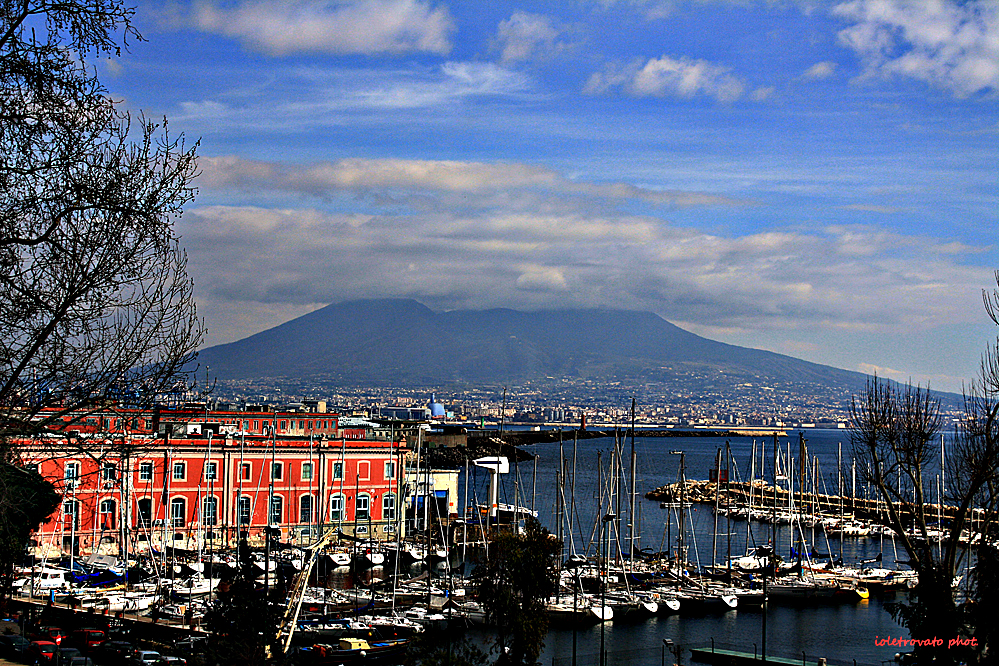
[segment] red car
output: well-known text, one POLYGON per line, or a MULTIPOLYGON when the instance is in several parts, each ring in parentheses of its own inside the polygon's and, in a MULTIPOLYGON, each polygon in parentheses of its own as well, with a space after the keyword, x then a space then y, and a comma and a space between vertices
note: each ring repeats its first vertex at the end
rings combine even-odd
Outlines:
POLYGON ((46 664, 53 663, 55 654, 58 647, 56 644, 50 641, 32 641, 29 646, 27 653, 28 661, 34 661, 40 664, 46 664))
POLYGON ((37 627, 33 630, 29 632, 29 637, 37 641, 50 641, 58 645, 68 636, 67 632, 56 626, 45 625, 37 627))
POLYGON ((50 641, 59 645, 68 634, 58 627, 50 625, 43 625, 33 629, 28 632, 28 638, 34 641, 50 641))
POLYGON ((88 654, 107 640, 107 636, 104 631, 96 629, 79 629, 72 632, 69 638, 72 645, 80 649, 83 653, 88 654))

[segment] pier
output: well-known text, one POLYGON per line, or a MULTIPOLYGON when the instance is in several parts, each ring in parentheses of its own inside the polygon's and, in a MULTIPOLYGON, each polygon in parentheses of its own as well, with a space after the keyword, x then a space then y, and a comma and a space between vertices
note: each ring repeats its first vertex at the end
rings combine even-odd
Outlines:
MULTIPOLYGON (((679 482, 662 486, 646 493, 646 499, 663 502, 677 502, 682 495, 685 502, 713 505, 717 503, 723 508, 730 506, 748 506, 765 511, 774 510, 779 514, 786 511, 789 505, 789 491, 769 485, 763 481, 718 483, 702 480, 688 480, 681 486, 679 482)), ((887 524, 887 514, 884 501, 855 497, 807 492, 794 491, 792 499, 796 514, 833 515, 846 514, 869 523, 887 524)), ((950 521, 956 513, 957 507, 927 503, 924 507, 925 514, 935 516, 939 513, 942 521, 950 521)), ((910 502, 895 505, 903 520, 911 520, 915 513, 915 505, 910 502)))

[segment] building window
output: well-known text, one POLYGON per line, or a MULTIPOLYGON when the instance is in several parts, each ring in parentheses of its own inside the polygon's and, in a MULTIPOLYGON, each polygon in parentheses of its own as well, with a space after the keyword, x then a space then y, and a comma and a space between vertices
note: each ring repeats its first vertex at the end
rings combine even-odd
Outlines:
POLYGON ((175 461, 172 466, 172 476, 173 480, 185 480, 186 476, 186 463, 182 461, 175 461))
POLYGON ((370 480, 370 463, 367 461, 361 461, 358 465, 358 476, 360 480, 370 480))
POLYGON ((68 485, 73 486, 78 485, 80 477, 80 462, 67 462, 64 468, 64 478, 68 485))
POLYGON ((305 423, 303 420, 299 420, 298 423, 298 429, 300 430, 304 430, 305 428, 305 423))
POLYGON ((306 462, 302 464, 301 475, 301 480, 306 481, 312 480, 313 476, 313 467, 311 462, 306 462))
POLYGON ((299 523, 311 523, 313 519, 313 497, 310 495, 304 495, 300 497, 300 516, 299 523))
POLYGON ((395 477, 395 461, 386 461, 384 465, 384 478, 387 480, 393 480, 395 477))
POLYGON ((138 499, 137 505, 139 526, 147 528, 150 526, 152 518, 152 500, 149 498, 138 499))
POLYGON ((256 431, 260 430, 260 421, 258 420, 254 420, 253 423, 253 430, 256 431))
POLYGON ((344 504, 344 499, 343 495, 337 494, 330 497, 330 517, 332 521, 342 521, 344 518, 343 512, 344 504))
POLYGON ((251 481, 251 463, 242 463, 240 468, 241 470, 240 478, 244 481, 251 481))
POLYGON ((251 498, 247 496, 241 496, 238 500, 238 521, 241 526, 249 526, 251 519, 251 498))
POLYGON ((217 524, 218 508, 218 501, 216 497, 212 496, 208 496, 204 498, 203 505, 203 516, 202 523, 206 526, 214 526, 217 524))
POLYGON ((333 462, 333 480, 339 480, 343 479, 343 461, 339 462, 333 462))
POLYGON ((271 469, 271 476, 272 480, 281 480, 283 476, 283 463, 279 462, 273 462, 271 469))
POLYGON ((287 430, 287 423, 289 423, 285 420, 281 420, 279 428, 283 432, 287 430))
POLYGON ((100 502, 99 509, 99 518, 101 529, 114 529, 115 525, 116 504, 114 500, 110 499, 105 499, 100 502))
POLYGON ((139 481, 152 481, 154 472, 154 464, 151 462, 142 462, 139 466, 139 481))
POLYGON ((171 500, 171 519, 174 527, 184 527, 186 522, 186 501, 182 498, 175 498, 171 500))
POLYGON ((308 420, 307 425, 308 430, 312 430, 313 428, 313 422, 308 420))
POLYGON ((79 529, 79 502, 73 500, 63 502, 62 508, 64 525, 65 529, 79 529))
POLYGON ((102 462, 101 477, 102 481, 108 482, 116 480, 117 476, 117 469, 115 463, 102 462))
POLYGON ((272 525, 278 525, 282 522, 283 514, 283 498, 277 495, 273 495, 270 500, 269 523, 272 525))
POLYGON ((382 519, 384 520, 391 521, 396 519, 396 498, 393 493, 384 494, 382 505, 382 519))
POLYGON ((370 503, 370 499, 368 495, 364 493, 357 494, 355 501, 355 520, 366 520, 370 519, 370 513, 369 509, 370 503))
POLYGON ((204 468, 205 480, 217 480, 217 462, 207 462, 204 468))

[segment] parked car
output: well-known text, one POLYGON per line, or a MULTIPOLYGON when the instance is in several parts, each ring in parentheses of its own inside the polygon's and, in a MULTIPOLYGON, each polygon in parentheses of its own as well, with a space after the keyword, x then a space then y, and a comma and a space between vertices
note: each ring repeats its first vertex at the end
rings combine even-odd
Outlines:
POLYGON ((37 640, 30 643, 26 656, 28 662, 32 661, 39 664, 49 664, 53 663, 55 654, 58 647, 54 642, 48 641, 39 641, 37 640))
POLYGON ((22 636, 18 635, 0 635, 0 655, 9 660, 20 661, 24 660, 31 642, 22 636))
POLYGON ((135 650, 133 645, 126 641, 114 640, 110 640, 105 642, 98 648, 94 652, 94 659, 102 664, 110 666, 117 666, 125 664, 135 650))
POLYGON ((69 637, 69 643, 80 650, 85 654, 89 654, 107 640, 107 633, 98 629, 79 629, 72 632, 69 637))
POLYGON ((48 625, 42 625, 31 629, 28 633, 28 638, 37 641, 47 641, 52 642, 59 646, 67 636, 67 632, 58 626, 48 625))
POLYGON ((207 644, 207 637, 195 635, 183 638, 174 642, 174 650, 184 655, 191 656, 199 652, 203 652, 207 644))
POLYGON ((57 663, 61 666, 65 664, 73 658, 83 656, 82 652, 78 649, 74 647, 64 646, 59 646, 56 651, 55 658, 57 663))
POLYGON ((68 662, 64 662, 59 666, 95 666, 94 661, 90 657, 82 656, 74 657, 68 662))
POLYGON ((137 650, 131 657, 130 663, 136 666, 145 666, 158 665, 162 663, 162 657, 160 653, 156 651, 146 650, 137 650))
POLYGON ((165 666, 187 666, 187 660, 181 657, 170 655, 161 655, 161 663, 165 666))

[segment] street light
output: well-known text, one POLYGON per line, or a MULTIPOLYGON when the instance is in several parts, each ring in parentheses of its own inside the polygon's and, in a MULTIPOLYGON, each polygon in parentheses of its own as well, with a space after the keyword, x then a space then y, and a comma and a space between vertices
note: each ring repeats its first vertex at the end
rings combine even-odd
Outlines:
MULTIPOLYGON (((616 519, 617 515, 612 512, 608 512, 602 518, 600 551, 603 556, 603 575, 601 579, 601 618, 604 618, 606 610, 606 589, 609 578, 609 544, 606 535, 606 525, 616 519)), ((604 619, 601 624, 600 662, 601 666, 606 665, 605 642, 605 638, 606 620, 604 619)))
POLYGON ((665 653, 667 648, 676 660, 676 664, 680 663, 683 650, 682 646, 678 645, 674 645, 674 643, 671 639, 665 638, 663 640, 663 652, 662 654, 663 666, 665 666, 665 653))
POLYGON ((766 558, 766 563, 763 568, 763 588, 762 611, 762 634, 761 645, 762 663, 766 665, 767 615, 767 575, 768 571, 771 567, 772 559, 774 552, 773 548, 769 546, 762 546, 757 548, 756 554, 760 558, 766 558))

